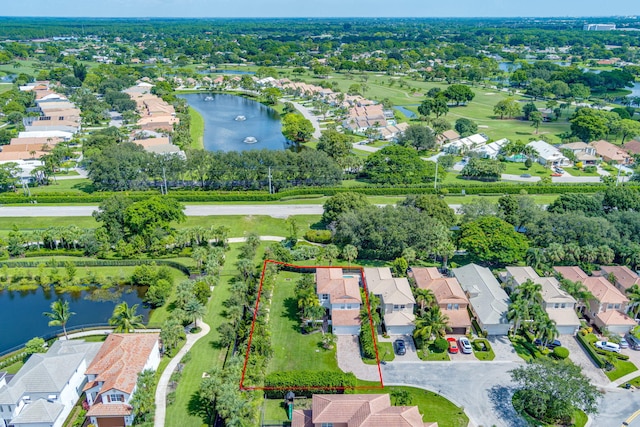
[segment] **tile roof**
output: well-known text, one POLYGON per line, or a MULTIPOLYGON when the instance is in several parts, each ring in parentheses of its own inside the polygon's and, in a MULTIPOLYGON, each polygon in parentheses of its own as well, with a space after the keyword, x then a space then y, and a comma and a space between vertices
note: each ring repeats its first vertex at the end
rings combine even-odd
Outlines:
POLYGON ((616 283, 620 285, 625 290, 631 287, 636 284, 640 285, 640 277, 632 270, 625 266, 601 266, 601 271, 603 276, 608 276, 609 274, 613 274, 615 278, 616 283))
POLYGON ((630 158, 629 154, 625 152, 623 148, 610 143, 610 142, 604 140, 600 140, 589 143, 591 146, 595 148, 598 155, 603 157, 606 160, 613 160, 619 162, 623 162, 630 158))
POLYGON ((635 140, 631 140, 624 144, 623 147, 627 152, 635 154, 640 154, 640 141, 635 140))
POLYGON ((584 280, 583 284, 593 295, 597 301, 601 303, 614 304, 623 304, 629 302, 628 298, 616 288, 606 279, 602 277, 590 277, 584 280))
POLYGON ((603 325, 612 326, 625 325, 634 326, 638 324, 635 321, 635 320, 617 310, 608 310, 597 314, 596 317, 603 325))
POLYGON ((364 268, 364 276, 367 286, 367 290, 375 295, 380 295, 384 304, 416 304, 407 278, 393 278, 389 267, 380 267, 378 268, 364 268))
POLYGON ((585 279, 589 277, 580 267, 574 266, 554 266, 553 269, 558 273, 565 279, 574 282, 584 282, 585 279))
POLYGON ((360 313, 359 309, 342 310, 338 309, 334 309, 331 313, 332 323, 333 326, 353 326, 361 324, 360 313))
POLYGON ((15 418, 11 419, 9 424, 13 425, 22 424, 45 424, 43 423, 53 424, 63 411, 65 407, 63 404, 59 403, 50 402, 44 399, 39 399, 34 402, 25 405, 25 406, 15 418))
POLYGON ((138 373, 144 369, 146 363, 153 351, 158 351, 159 334, 155 333, 131 334, 121 334, 113 333, 108 336, 91 364, 86 371, 86 375, 96 375, 95 381, 90 382, 85 386, 85 390, 93 387, 98 383, 103 382, 100 393, 114 389, 119 390, 128 394, 132 393, 135 387, 138 373))
POLYGON ((359 280, 357 277, 344 277, 342 268, 318 268, 316 271, 316 292, 319 294, 328 294, 330 303, 362 303, 360 291, 359 280))
POLYGON ((417 286, 422 289, 427 289, 432 291, 438 304, 462 304, 467 305, 469 301, 464 291, 456 278, 444 278, 436 268, 432 267, 428 268, 416 267, 409 272, 410 276, 414 277, 417 286))
POLYGON ((106 417, 127 416, 132 414, 132 407, 125 403, 111 403, 105 404, 101 402, 92 405, 85 416, 90 417, 106 417))
POLYGON ((471 326, 471 322, 468 311, 465 307, 461 307, 456 310, 453 309, 449 310, 445 308, 440 310, 442 314, 447 316, 449 320, 448 325, 453 328, 460 328, 464 327, 467 328, 471 326))
POLYGON ((463 267, 453 269, 454 274, 458 280, 461 286, 469 295, 469 301, 480 320, 483 325, 511 324, 506 317, 510 300, 506 293, 502 288, 488 268, 482 267, 475 264, 470 264, 463 267))
POLYGON ((548 316, 551 320, 555 321, 557 326, 575 326, 576 328, 580 326, 580 320, 577 315, 573 308, 557 308, 547 308, 545 311, 547 312, 548 316))

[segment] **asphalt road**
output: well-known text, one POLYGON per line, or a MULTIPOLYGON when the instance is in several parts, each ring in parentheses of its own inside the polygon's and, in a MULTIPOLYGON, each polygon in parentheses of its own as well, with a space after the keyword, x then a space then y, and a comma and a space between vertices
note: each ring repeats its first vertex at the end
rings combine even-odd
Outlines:
MULTIPOLYGON (((307 204, 293 205, 264 204, 260 205, 186 205, 185 214, 191 216, 267 215, 276 218, 286 218, 292 215, 320 215, 324 212, 322 205, 305 205, 307 204)), ((84 217, 91 216, 92 212, 98 209, 98 206, 48 206, 26 205, 24 206, 0 206, 0 217, 84 217)), ((448 205, 455 210, 461 206, 460 205, 448 205)))

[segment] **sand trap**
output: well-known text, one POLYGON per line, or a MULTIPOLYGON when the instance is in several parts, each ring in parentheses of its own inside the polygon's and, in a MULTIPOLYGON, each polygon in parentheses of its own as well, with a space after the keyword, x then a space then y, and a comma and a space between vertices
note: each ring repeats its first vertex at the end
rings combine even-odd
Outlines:
POLYGON ((486 129, 490 127, 487 125, 478 125, 478 128, 481 128, 486 129))
POLYGON ((485 93, 485 95, 490 96, 495 95, 495 93, 485 93))

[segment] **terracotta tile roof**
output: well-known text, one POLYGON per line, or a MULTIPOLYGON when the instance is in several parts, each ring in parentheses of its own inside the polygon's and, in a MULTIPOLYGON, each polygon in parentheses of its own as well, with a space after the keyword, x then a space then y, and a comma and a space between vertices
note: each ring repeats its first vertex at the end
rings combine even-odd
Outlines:
POLYGON ((584 280, 589 277, 580 267, 574 266, 555 266, 552 268, 564 278, 570 281, 575 282, 579 281, 584 283, 584 280))
POLYGON ((417 406, 391 406, 389 394, 365 394, 361 395, 313 395, 312 410, 294 416, 292 427, 306 427, 312 425, 318 426, 324 423, 349 427, 437 427, 437 423, 424 423, 417 406), (309 424, 306 417, 310 416, 313 424, 309 424))
POLYGON ((623 148, 610 143, 610 142, 603 140, 598 140, 600 141, 591 142, 590 145, 595 148, 598 155, 602 157, 606 161, 613 160, 617 162, 627 162, 630 157, 628 153, 625 152, 623 148))
POLYGON ((624 295, 606 279, 602 277, 589 277, 583 281, 584 286, 589 290, 600 303, 615 304, 623 304, 629 302, 628 298, 624 295))
POLYGON ((113 403, 105 404, 100 402, 95 404, 90 407, 86 414, 87 417, 106 417, 127 416, 132 414, 132 408, 130 405, 123 403, 113 403))
POLYGON ((293 414, 291 427, 314 427, 312 420, 312 410, 293 410, 293 414))
POLYGON ((96 375, 95 382, 86 384, 85 390, 98 383, 103 382, 100 393, 114 389, 131 394, 135 387, 138 373, 144 369, 146 363, 153 351, 158 351, 159 334, 155 333, 143 334, 114 334, 109 335, 91 364, 86 371, 86 375, 96 375))
POLYGON ((410 273, 414 278, 418 287, 422 289, 427 289, 432 291, 438 304, 461 304, 468 305, 469 301, 460 284, 456 278, 444 278, 436 268, 413 268, 410 273))
POLYGON ((627 325, 631 326, 635 326, 636 322, 628 316, 624 314, 617 310, 607 310, 607 311, 599 313, 596 317, 603 325, 610 326, 627 325))
POLYGON ((335 309, 331 311, 332 325, 335 326, 353 326, 362 324, 359 315, 361 310, 343 310, 335 309))
POLYGON ((636 284, 640 285, 640 277, 634 272, 626 266, 601 266, 602 275, 606 277, 607 275, 612 274, 614 275, 616 283, 625 290, 631 287, 636 284))
POLYGON ((634 154, 640 154, 640 141, 635 140, 631 140, 624 144, 623 148, 628 152, 634 154))
POLYGON ((467 308, 462 308, 455 310, 441 309, 441 313, 449 318, 448 325, 453 328, 467 328, 471 326, 471 322, 467 308))
POLYGON ((344 277, 342 268, 318 268, 316 271, 316 292, 319 294, 328 294, 330 303, 362 303, 358 277, 344 277))

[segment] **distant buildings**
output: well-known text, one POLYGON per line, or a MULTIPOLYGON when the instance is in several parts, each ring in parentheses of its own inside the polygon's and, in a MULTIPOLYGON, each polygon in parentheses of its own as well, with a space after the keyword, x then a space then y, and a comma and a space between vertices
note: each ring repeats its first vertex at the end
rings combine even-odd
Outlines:
POLYGON ((616 30, 616 25, 614 24, 586 24, 582 27, 584 31, 609 31, 616 30))

